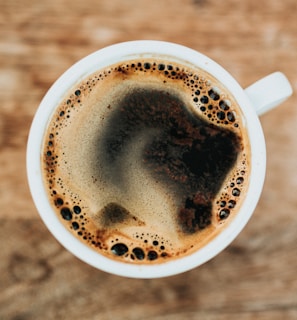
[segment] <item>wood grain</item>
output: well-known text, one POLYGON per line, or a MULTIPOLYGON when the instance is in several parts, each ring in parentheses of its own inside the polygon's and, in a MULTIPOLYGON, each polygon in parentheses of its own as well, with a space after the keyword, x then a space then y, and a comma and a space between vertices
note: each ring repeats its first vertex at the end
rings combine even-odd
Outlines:
POLYGON ((297 99, 295 94, 280 107, 261 117, 267 144, 267 175, 261 200, 249 224, 231 246, 210 262, 194 270, 177 276, 155 280, 132 280, 114 276, 98 271, 76 259, 56 242, 41 221, 31 199, 26 180, 25 157, 27 136, 32 119, 40 101, 51 84, 74 62, 97 49, 116 42, 138 39, 157 39, 181 43, 204 53, 223 65, 244 87, 271 72, 281 70, 288 76, 296 93, 297 86, 297 0, 224 0, 187 0, 183 1, 155 0, 148 1, 90 0, 81 1, 73 0, 14 0, 8 1, 0 0, 0 195, 1 204, 0 217, 1 228, 0 237, 0 319, 158 319, 166 320, 181 319, 297 319, 297 197, 297 142, 295 130, 297 121, 297 99))

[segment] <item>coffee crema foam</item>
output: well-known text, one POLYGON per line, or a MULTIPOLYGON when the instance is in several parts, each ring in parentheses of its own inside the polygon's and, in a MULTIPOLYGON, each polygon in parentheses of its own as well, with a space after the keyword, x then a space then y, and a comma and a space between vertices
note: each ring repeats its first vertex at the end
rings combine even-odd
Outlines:
POLYGON ((243 202, 249 181, 249 159, 250 149, 241 111, 232 96, 215 78, 195 67, 159 59, 139 59, 110 66, 93 74, 74 87, 66 96, 54 112, 50 121, 44 138, 42 167, 46 190, 55 211, 68 230, 93 249, 110 258, 126 262, 142 264, 161 263, 193 253, 213 239, 233 218, 243 202))

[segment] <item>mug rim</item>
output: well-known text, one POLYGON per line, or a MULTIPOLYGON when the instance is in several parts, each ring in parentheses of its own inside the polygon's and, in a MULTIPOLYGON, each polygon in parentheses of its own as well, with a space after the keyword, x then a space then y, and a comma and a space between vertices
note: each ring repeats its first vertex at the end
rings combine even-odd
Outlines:
POLYGON ((224 249, 237 237, 249 220, 252 215, 260 197, 264 182, 266 169, 266 149, 263 131, 257 114, 241 86, 237 82, 223 67, 202 53, 179 44, 155 40, 136 40, 119 43, 100 49, 78 61, 64 72, 53 84, 47 92, 41 102, 33 119, 28 138, 26 158, 28 182, 32 197, 39 214, 49 230, 60 243, 75 256, 96 268, 109 273, 132 278, 156 278, 174 275, 190 270, 208 261, 224 249), (41 172, 42 146, 44 135, 49 119, 65 94, 72 87, 97 70, 130 57, 148 57, 147 55, 168 56, 168 59, 173 58, 182 63, 187 62, 204 70, 213 76, 229 90, 241 109, 243 114, 250 144, 251 159, 248 191, 240 209, 227 227, 222 230, 216 237, 194 253, 173 260, 151 265, 147 264, 139 265, 109 259, 80 241, 61 223, 51 205, 45 190, 41 172))

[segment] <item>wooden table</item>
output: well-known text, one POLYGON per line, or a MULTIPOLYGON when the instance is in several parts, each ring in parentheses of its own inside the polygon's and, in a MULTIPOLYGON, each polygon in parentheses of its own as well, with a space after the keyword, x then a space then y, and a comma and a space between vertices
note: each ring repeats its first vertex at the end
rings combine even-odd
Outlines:
POLYGON ((155 280, 131 280, 103 273, 78 260, 59 245, 43 224, 32 202, 26 181, 25 162, 26 141, 31 121, 41 99, 49 87, 59 75, 78 59, 102 47, 117 42, 136 39, 156 39, 181 43, 204 53, 223 65, 245 87, 265 75, 277 70, 284 71, 296 92, 297 85, 297 0, 242 0, 187 0, 183 1, 157 0, 105 0, 78 0, 10 1, 0 0, 0 198, 1 202, 0 219, 0 319, 80 319, 217 319, 297 319, 297 140, 296 136, 297 116, 297 98, 295 94, 280 107, 262 116, 261 120, 267 143, 267 176, 260 202, 248 225, 231 246, 205 265, 178 276, 155 280))

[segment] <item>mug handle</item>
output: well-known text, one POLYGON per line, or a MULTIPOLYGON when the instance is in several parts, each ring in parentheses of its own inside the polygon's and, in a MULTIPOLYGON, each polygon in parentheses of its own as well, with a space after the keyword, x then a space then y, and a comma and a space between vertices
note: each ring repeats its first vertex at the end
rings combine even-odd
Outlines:
POLYGON ((248 87, 244 90, 259 116, 272 109, 280 104, 285 101, 288 97, 292 95, 293 91, 292 87, 287 78, 283 73, 279 72, 275 72, 259 80, 253 84, 248 87))

